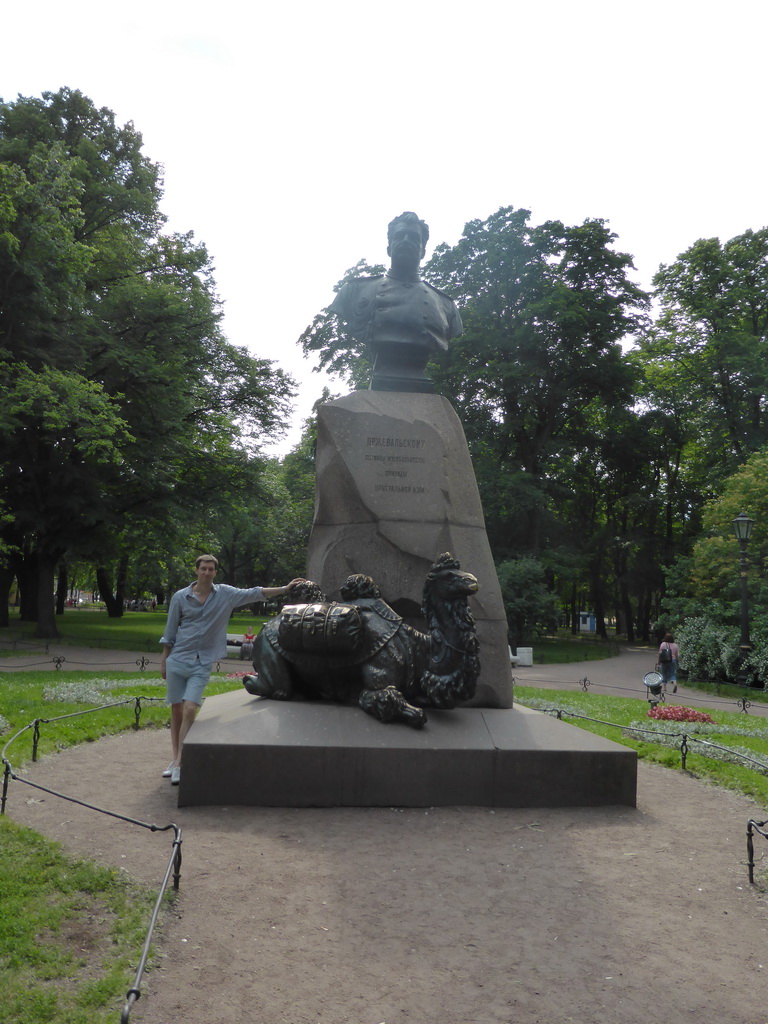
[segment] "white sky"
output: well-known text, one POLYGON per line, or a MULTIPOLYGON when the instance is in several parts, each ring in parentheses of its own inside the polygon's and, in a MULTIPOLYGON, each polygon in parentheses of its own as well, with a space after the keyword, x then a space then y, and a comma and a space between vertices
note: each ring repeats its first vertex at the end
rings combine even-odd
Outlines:
POLYGON ((302 381, 300 401, 283 452, 294 443, 323 383, 295 342, 317 311, 331 300, 333 284, 360 258, 386 263, 386 224, 404 209, 414 210, 430 225, 430 245, 457 242, 468 219, 485 219, 503 205, 528 208, 534 224, 556 218, 572 225, 599 216, 619 236, 616 247, 635 256, 637 282, 648 288, 654 273, 701 237, 727 238, 766 225, 766 0, 732 0, 728 5, 704 0, 472 0, 378 0, 287 0, 246 4, 238 0, 135 0, 125 5, 96 0, 46 0, 5 10, 1 20, 0 97, 7 101, 69 86, 114 111, 120 124, 131 120, 144 137, 144 153, 165 167, 165 210, 171 230, 192 231, 212 253, 228 339, 282 366, 302 381))

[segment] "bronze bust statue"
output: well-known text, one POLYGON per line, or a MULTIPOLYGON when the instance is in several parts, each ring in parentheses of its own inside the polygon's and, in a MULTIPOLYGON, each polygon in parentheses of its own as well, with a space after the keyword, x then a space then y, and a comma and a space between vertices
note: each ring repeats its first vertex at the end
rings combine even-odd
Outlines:
POLYGON ((425 253, 429 232, 427 225, 411 212, 405 212, 391 221, 388 227, 388 254, 391 259, 390 269, 382 276, 353 279, 341 288, 330 308, 347 324, 353 336, 369 345, 375 357, 370 390, 434 392, 434 384, 424 371, 432 352, 447 350, 449 340, 462 332, 462 323, 457 307, 451 298, 418 277, 419 264, 425 253))

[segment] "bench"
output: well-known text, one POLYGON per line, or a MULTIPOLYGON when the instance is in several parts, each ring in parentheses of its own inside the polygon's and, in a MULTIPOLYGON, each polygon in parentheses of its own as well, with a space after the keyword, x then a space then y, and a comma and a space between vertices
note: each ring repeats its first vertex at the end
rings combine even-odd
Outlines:
POLYGON ((227 652, 227 657, 235 657, 241 660, 250 660, 253 653, 253 640, 246 640, 244 634, 230 634, 226 634, 227 652))
POLYGON ((511 647, 508 647, 510 663, 513 666, 531 667, 533 663, 533 653, 532 648, 518 648, 517 654, 513 654, 511 647))

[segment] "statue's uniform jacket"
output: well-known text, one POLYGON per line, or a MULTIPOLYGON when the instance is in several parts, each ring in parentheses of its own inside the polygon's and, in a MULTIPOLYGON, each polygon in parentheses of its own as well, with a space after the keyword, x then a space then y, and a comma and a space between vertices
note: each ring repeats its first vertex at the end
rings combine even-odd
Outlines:
POLYGON ((360 278, 347 282, 338 293, 330 308, 346 322, 355 337, 375 346, 405 344, 417 345, 430 351, 448 350, 448 340, 460 334, 463 328, 459 312, 450 297, 423 280, 404 281, 386 274, 375 277, 360 278))

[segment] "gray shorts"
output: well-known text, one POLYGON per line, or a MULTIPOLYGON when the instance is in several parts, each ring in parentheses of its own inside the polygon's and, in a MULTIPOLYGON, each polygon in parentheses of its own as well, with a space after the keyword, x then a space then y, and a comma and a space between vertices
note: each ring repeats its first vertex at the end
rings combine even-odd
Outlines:
POLYGON ((167 703, 174 704, 189 701, 198 705, 202 705, 203 693, 211 674, 213 664, 203 663, 198 660, 192 663, 175 660, 171 654, 166 661, 166 695, 167 703))

